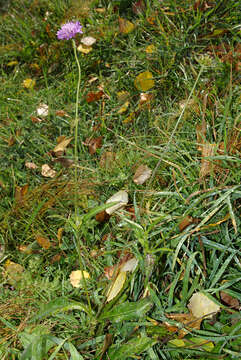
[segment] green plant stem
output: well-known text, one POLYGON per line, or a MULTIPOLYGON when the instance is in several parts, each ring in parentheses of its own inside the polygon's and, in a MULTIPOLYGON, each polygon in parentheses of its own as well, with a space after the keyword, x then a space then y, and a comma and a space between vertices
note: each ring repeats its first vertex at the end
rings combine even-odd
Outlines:
MULTIPOLYGON (((75 165, 74 176, 75 184, 74 197, 75 219, 75 227, 76 225, 75 234, 77 242, 76 241, 75 245, 79 258, 79 264, 82 275, 83 282, 89 308, 91 311, 91 305, 89 295, 87 290, 87 286, 83 271, 82 257, 80 250, 82 244, 79 238, 79 228, 81 225, 80 220, 78 217, 78 175, 77 171, 78 165, 78 127, 79 121, 78 114, 79 94, 81 78, 81 69, 76 49, 76 44, 73 38, 72 40, 73 50, 74 50, 74 54, 78 69, 78 79, 76 97, 75 109, 74 132, 74 159, 75 165)), ((71 126, 71 132, 73 130, 71 126)))

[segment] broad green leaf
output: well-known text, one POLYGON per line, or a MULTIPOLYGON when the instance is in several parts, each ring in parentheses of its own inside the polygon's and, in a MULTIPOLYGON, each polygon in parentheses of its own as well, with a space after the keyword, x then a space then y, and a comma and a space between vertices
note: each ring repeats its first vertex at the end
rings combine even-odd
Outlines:
MULTIPOLYGON (((188 342, 190 341, 191 343, 195 343, 196 345, 200 345, 201 348, 208 352, 211 352, 213 350, 214 346, 213 342, 209 341, 206 340, 206 339, 194 337, 189 339, 188 338, 188 342)), ((193 347, 193 345, 189 344, 189 347, 193 347)))
POLYGON ((134 320, 134 319, 143 317, 150 309, 152 307, 152 303, 149 299, 145 298, 136 302, 126 302, 122 304, 115 306, 112 310, 105 312, 100 316, 99 320, 103 320, 107 319, 111 321, 117 322, 130 320, 134 320))
POLYGON ((86 312, 88 314, 90 313, 87 307, 80 302, 75 301, 64 298, 60 298, 52 301, 45 305, 41 311, 31 319, 31 323, 39 319, 56 314, 56 313, 61 312, 72 310, 74 309, 86 312))
POLYGON ((134 84, 137 89, 141 91, 147 91, 153 87, 154 87, 155 83, 154 82, 152 73, 150 71, 146 71, 141 73, 135 78, 134 84))
POLYGON ((136 354, 140 354, 155 345, 156 341, 148 337, 139 337, 120 346, 116 345, 111 346, 108 352, 109 359, 114 360, 124 360, 130 357, 132 357, 136 355, 136 354))
POLYGON ((178 347, 184 347, 185 345, 185 344, 184 340, 178 339, 174 339, 172 340, 171 340, 167 343, 178 347))

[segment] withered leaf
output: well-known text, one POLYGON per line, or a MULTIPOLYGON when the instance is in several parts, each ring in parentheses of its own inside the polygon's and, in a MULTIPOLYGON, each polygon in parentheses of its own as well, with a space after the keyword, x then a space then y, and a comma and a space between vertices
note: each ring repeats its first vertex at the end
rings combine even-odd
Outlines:
POLYGON ((46 164, 42 165, 42 167, 41 173, 44 177, 48 177, 53 178, 56 176, 56 171, 50 168, 49 165, 46 164))
POLYGON ((16 186, 15 193, 15 199, 18 204, 23 203, 24 201, 29 188, 29 184, 27 184, 22 187, 18 186, 16 186))
POLYGON ((223 302, 228 305, 232 308, 239 310, 240 308, 240 304, 238 300, 227 293, 223 291, 220 291, 220 297, 223 302))
POLYGON ((40 235, 35 235, 35 238, 38 243, 43 249, 48 250, 50 248, 51 244, 48 238, 44 237, 40 235))
POLYGON ((100 166, 103 168, 110 169, 113 165, 115 158, 115 153, 108 151, 104 152, 101 156, 100 161, 100 166))
POLYGON ((200 173, 200 177, 202 178, 212 173, 214 169, 214 165, 212 160, 207 159, 207 157, 211 157, 214 156, 216 147, 217 147, 216 144, 207 143, 202 146, 202 156, 200 173))
POLYGON ((119 25, 119 29, 120 33, 127 34, 134 30, 135 26, 133 23, 128 20, 119 17, 118 19, 119 25))
POLYGON ((190 216, 188 216, 188 215, 184 217, 179 224, 179 229, 181 233, 186 227, 187 227, 192 224, 196 224, 200 222, 201 221, 197 218, 194 218, 190 216))
POLYGON ((102 141, 103 137, 101 136, 100 136, 96 138, 88 138, 86 139, 84 144, 88 146, 89 148, 89 153, 92 155, 96 153, 97 149, 102 147, 102 141))
POLYGON ((134 175, 133 180, 136 184, 141 185, 147 180, 150 178, 152 171, 148 166, 144 165, 140 165, 137 169, 134 175))
POLYGON ((97 92, 89 92, 86 97, 87 104, 88 103, 92 103, 90 102, 98 101, 104 94, 105 93, 101 90, 97 92))
POLYGON ((25 166, 29 169, 37 169, 38 167, 35 163, 31 162, 25 162, 25 166))
POLYGON ((96 215, 96 221, 100 222, 101 223, 108 221, 110 217, 111 216, 107 214, 105 210, 103 211, 102 211, 96 215))
POLYGON ((61 156, 71 141, 72 141, 73 137, 69 138, 65 138, 65 137, 59 142, 58 143, 53 150, 53 151, 57 157, 59 155, 61 156))

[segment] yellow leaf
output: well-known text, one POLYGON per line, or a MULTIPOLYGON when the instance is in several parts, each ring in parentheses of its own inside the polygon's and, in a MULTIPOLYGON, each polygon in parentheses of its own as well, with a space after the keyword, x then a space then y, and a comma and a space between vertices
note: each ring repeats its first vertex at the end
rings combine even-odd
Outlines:
POLYGON ((128 98, 129 98, 130 95, 129 92, 125 91, 119 91, 121 92, 117 92, 117 97, 119 102, 123 102, 124 101, 128 98))
POLYGON ((121 271, 116 278, 107 293, 107 300, 105 301, 109 302, 117 296, 123 287, 126 279, 126 271, 121 271))
POLYGON ((81 282, 83 279, 83 278, 87 279, 91 277, 90 276, 88 272, 83 270, 84 271, 78 270, 74 271, 72 271, 70 275, 70 281, 72 285, 72 286, 77 288, 81 287, 81 282))
POLYGON ((24 273, 24 268, 19 264, 15 263, 10 260, 7 260, 5 264, 5 270, 4 275, 8 277, 9 282, 12 284, 14 284, 14 282, 21 280, 22 276, 23 271, 24 273))
POLYGON ((65 137, 60 143, 57 144, 53 150, 55 153, 62 152, 64 151, 69 144, 73 138, 73 137, 69 138, 66 139, 65 137))
POLYGON ((7 66, 12 67, 10 66, 14 66, 18 64, 18 61, 9 61, 11 62, 7 63, 7 66))
POLYGON ((23 87, 27 88, 28 89, 33 89, 36 83, 36 81, 32 79, 28 78, 29 79, 25 79, 22 83, 23 87))
POLYGON ((121 107, 118 111, 118 112, 116 113, 121 114, 127 111, 129 104, 130 104, 129 101, 126 101, 121 107))
POLYGON ((39 235, 36 235, 35 238, 38 243, 43 249, 48 250, 51 245, 50 241, 49 240, 49 239, 39 235))
POLYGON ((141 73, 136 77, 136 78, 134 82, 135 87, 139 90, 142 91, 146 91, 152 88, 155 84, 154 82, 152 73, 150 71, 146 71, 141 73))
POLYGON ((150 45, 148 45, 145 50, 146 53, 151 54, 156 51, 156 47, 152 44, 150 45))
POLYGON ((185 344, 184 340, 178 339, 172 339, 174 340, 170 340, 168 343, 175 346, 180 347, 184 347, 185 345, 185 344))
POLYGON ((83 45, 85 44, 80 44, 77 49, 79 52, 86 54, 90 53, 92 51, 92 47, 91 46, 83 45))
POLYGON ((135 112, 131 112, 128 117, 123 120, 123 123, 126 124, 130 122, 132 122, 135 117, 135 112))
POLYGON ((208 318, 212 318, 213 315, 220 310, 220 306, 219 306, 207 297, 207 296, 200 292, 193 294, 189 302, 188 307, 188 308, 196 318, 200 318, 203 317, 208 318))
POLYGON ((121 33, 126 34, 127 34, 134 30, 135 26, 133 23, 128 20, 124 19, 119 17, 118 22, 119 20, 119 29, 121 33))

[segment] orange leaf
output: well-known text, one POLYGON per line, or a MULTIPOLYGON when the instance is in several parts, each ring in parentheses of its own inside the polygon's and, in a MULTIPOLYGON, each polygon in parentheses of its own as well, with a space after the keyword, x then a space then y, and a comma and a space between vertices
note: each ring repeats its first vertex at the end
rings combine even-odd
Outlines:
POLYGON ((105 93, 101 90, 95 93, 93 92, 89 92, 86 97, 87 104, 88 103, 92 103, 90 102, 98 101, 104 94, 105 93))
POLYGON ((43 249, 48 250, 50 248, 51 244, 49 240, 49 239, 39 235, 36 235, 35 238, 38 243, 43 249))

